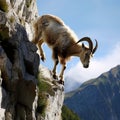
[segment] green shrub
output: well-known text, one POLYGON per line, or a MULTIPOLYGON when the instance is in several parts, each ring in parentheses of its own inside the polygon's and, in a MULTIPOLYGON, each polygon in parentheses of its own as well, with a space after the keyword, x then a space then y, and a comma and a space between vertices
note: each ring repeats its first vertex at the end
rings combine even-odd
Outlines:
POLYGON ((45 109, 47 105, 47 94, 52 95, 50 96, 54 96, 55 93, 54 92, 50 84, 46 82, 46 79, 41 76, 43 75, 39 74, 38 77, 38 86, 39 90, 38 99, 38 103, 37 112, 41 114, 43 117, 44 115, 45 109))
POLYGON ((6 1, 7 0, 0 0, 0 10, 5 11, 3 12, 8 12, 8 5, 6 1))
POLYGON ((38 103, 37 112, 40 113, 43 117, 44 115, 45 109, 47 105, 47 100, 44 94, 42 93, 41 95, 39 92, 38 99, 38 103))
POLYGON ((55 93, 52 88, 50 84, 46 82, 47 81, 43 78, 40 78, 42 79, 38 81, 38 86, 40 93, 42 93, 40 92, 51 94, 49 95, 54 96, 55 93))

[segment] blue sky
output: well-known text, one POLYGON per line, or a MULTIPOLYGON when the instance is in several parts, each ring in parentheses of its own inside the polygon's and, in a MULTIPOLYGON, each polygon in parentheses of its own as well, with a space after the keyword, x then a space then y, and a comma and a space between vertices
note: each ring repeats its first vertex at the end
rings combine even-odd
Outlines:
MULTIPOLYGON (((72 1, 68 0, 37 0, 37 4, 39 13, 40 16, 44 14, 52 14, 57 16, 61 18, 65 23, 67 25, 77 34, 78 38, 82 38, 83 37, 88 36, 92 38, 92 40, 97 39, 99 44, 99 48, 95 54, 93 59, 91 59, 91 64, 90 68, 86 70, 82 68, 82 66, 78 58, 74 58, 70 61, 68 63, 68 67, 66 71, 65 76, 66 76, 71 78, 71 74, 74 73, 74 75, 72 75, 73 79, 77 81, 78 78, 82 78, 79 81, 80 83, 89 79, 95 77, 99 76, 101 73, 106 71, 120 63, 120 55, 118 55, 120 51, 120 0, 76 0, 72 1), (77 72, 77 75, 75 74, 77 70, 81 73, 77 72), (87 78, 86 76, 87 73, 87 78)), ((46 46, 48 45, 44 45, 44 50, 46 54, 46 62, 42 64, 52 69, 53 63, 52 59, 51 58, 51 50, 46 46)))

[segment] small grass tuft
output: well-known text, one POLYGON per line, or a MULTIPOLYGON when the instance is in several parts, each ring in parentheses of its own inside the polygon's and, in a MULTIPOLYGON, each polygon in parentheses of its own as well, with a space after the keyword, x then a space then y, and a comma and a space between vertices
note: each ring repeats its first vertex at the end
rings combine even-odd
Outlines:
POLYGON ((0 0, 0 10, 5 11, 3 12, 8 12, 8 5, 6 1, 7 0, 0 0))
POLYGON ((13 23, 14 23, 15 19, 14 16, 11 16, 10 18, 10 22, 13 23))
POLYGON ((42 92, 50 94, 52 96, 54 96, 54 92, 50 84, 44 81, 46 80, 42 79, 41 79, 38 84, 39 91, 42 92))
POLYGON ((45 109, 47 105, 47 100, 45 96, 45 94, 41 93, 42 94, 39 93, 38 97, 38 101, 37 112, 41 114, 43 117, 45 113, 45 109))
POLYGON ((27 8, 29 8, 31 4, 32 0, 26 0, 26 4, 27 8))

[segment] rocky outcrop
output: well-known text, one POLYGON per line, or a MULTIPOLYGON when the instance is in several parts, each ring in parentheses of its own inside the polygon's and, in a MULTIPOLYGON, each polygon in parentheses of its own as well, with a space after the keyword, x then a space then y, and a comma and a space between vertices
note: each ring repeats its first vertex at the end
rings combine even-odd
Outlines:
MULTIPOLYGON (((29 24, 29 28, 31 25, 29 23, 35 19, 37 14, 36 15, 31 13, 30 8, 31 10, 30 6, 34 8, 33 3, 35 4, 36 3, 32 0, 29 7, 24 3, 29 1, 25 0, 21 1, 17 1, 11 0, 12 1, 6 0, 1 0, 0 5, 4 2, 4 6, 0 6, 0 56, 0 60, 1 80, 1 108, 0 110, 5 114, 1 115, 1 119, 11 120, 28 119, 35 119, 35 104, 37 104, 36 98, 37 78, 39 62, 39 57, 37 53, 36 55, 37 47, 29 41, 28 34, 30 33, 27 33, 25 28, 26 24, 29 24)), ((37 13, 37 10, 36 12, 33 13, 37 13)))
POLYGON ((67 94, 65 102, 66 105, 79 115, 82 120, 120 120, 120 106, 119 108, 120 100, 120 65, 117 66, 113 68, 109 71, 99 76, 98 78, 90 80, 81 85, 78 89, 67 94))
POLYGON ((63 88, 58 85, 49 82, 50 87, 54 94, 50 95, 47 91, 44 96, 46 96, 47 100, 47 105, 45 108, 44 115, 39 114, 39 109, 41 109, 41 105, 40 107, 38 103, 40 103, 39 99, 41 100, 39 96, 42 94, 41 88, 38 87, 39 83, 38 79, 39 67, 39 55, 35 52, 37 52, 37 48, 34 44, 30 42, 32 40, 33 36, 33 22, 38 16, 38 14, 36 6, 36 1, 34 0, 1 0, 0 3, 0 119, 11 120, 60 120, 61 114, 61 109, 63 101, 64 96, 63 92, 63 88))
POLYGON ((40 68, 41 73, 40 76, 41 80, 40 81, 45 83, 44 86, 46 85, 47 85, 45 89, 43 91, 41 88, 43 87, 42 85, 38 87, 41 87, 40 90, 41 90, 40 93, 42 92, 42 94, 44 97, 42 98, 46 99, 46 103, 45 103, 46 105, 44 111, 44 115, 40 116, 38 114, 38 118, 41 118, 43 120, 62 120, 61 116, 63 103, 64 99, 64 86, 58 83, 56 83, 58 82, 54 80, 52 76, 51 71, 50 71, 46 68, 42 66, 40 68))

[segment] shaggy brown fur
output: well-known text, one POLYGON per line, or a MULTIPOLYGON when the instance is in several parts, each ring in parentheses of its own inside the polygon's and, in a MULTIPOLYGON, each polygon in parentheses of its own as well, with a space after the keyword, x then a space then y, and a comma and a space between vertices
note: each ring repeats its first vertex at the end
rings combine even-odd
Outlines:
POLYGON ((66 67, 66 63, 68 59, 69 60, 71 56, 76 56, 80 57, 81 61, 83 65, 83 66, 87 68, 89 65, 89 60, 93 53, 96 51, 97 47, 97 40, 96 42, 96 46, 93 50, 93 44, 89 37, 85 37, 79 40, 79 42, 86 41, 89 43, 89 47, 85 47, 84 44, 77 44, 78 39, 74 32, 67 26, 64 23, 61 19, 55 16, 51 15, 44 15, 40 17, 39 18, 36 22, 34 26, 35 30, 35 35, 33 41, 36 45, 37 43, 40 51, 41 60, 42 58, 43 62, 45 60, 45 56, 41 46, 44 42, 52 49, 52 57, 54 61, 53 74, 54 78, 56 78, 56 68, 59 61, 62 65, 62 69, 59 78, 60 76, 60 81, 63 82, 63 74, 66 67))

